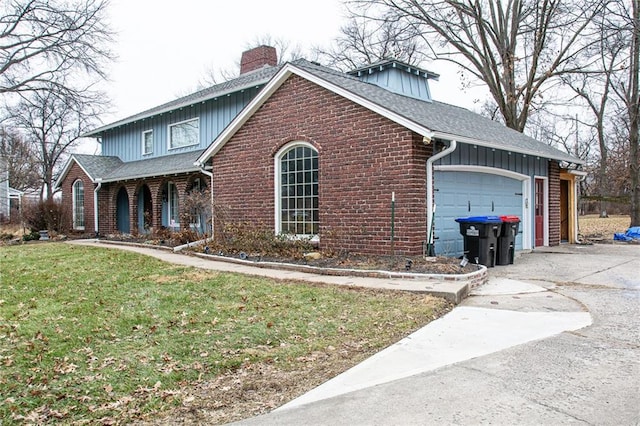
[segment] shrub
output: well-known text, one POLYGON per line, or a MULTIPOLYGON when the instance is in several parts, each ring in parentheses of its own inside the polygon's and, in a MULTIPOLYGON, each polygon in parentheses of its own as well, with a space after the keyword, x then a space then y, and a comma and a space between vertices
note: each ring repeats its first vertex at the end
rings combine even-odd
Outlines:
POLYGON ((0 232, 0 240, 7 241, 5 240, 10 240, 14 238, 14 235, 10 233, 4 232, 0 232))
POLYGON ((30 203, 26 203, 23 207, 23 219, 27 227, 34 231, 43 230, 47 230, 59 232, 66 232, 70 223, 69 216, 70 213, 68 207, 63 205, 60 201, 54 200, 45 200, 30 203))
POLYGON ((22 238, 23 240, 24 241, 36 241, 40 239, 40 234, 39 232, 34 230, 34 231, 30 232, 32 233, 24 234, 22 238))
POLYGON ((223 223, 216 236, 216 241, 212 244, 210 248, 217 252, 222 251, 227 254, 237 254, 243 252, 253 256, 274 256, 301 259, 304 253, 314 250, 314 246, 309 239, 294 239, 287 235, 275 235, 271 228, 245 223, 223 223))
POLYGON ((171 239, 175 240, 178 244, 186 244, 191 242, 198 241, 204 237, 194 230, 190 229, 181 229, 171 233, 171 239))

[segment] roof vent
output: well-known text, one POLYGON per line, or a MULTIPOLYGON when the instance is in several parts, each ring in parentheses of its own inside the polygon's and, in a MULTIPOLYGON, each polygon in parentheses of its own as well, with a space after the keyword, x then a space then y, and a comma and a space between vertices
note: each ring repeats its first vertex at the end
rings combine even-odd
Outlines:
POLYGON ((347 73, 358 78, 362 81, 376 85, 386 89, 392 92, 429 102, 433 101, 432 100, 429 87, 428 80, 437 80, 440 75, 399 61, 394 59, 385 59, 381 61, 349 72, 347 73))

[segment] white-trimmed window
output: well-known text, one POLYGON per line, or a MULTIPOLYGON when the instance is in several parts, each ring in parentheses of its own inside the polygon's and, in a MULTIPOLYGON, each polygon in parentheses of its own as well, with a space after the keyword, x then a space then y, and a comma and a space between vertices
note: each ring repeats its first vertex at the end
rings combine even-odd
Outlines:
POLYGON ((199 118, 195 118, 168 125, 168 149, 175 149, 199 144, 199 118))
POLYGON ((142 154, 144 155, 148 155, 153 153, 153 130, 147 130, 142 133, 142 154))
POLYGON ((170 227, 179 227, 179 202, 178 191, 177 187, 173 182, 169 182, 167 187, 168 193, 168 218, 170 227))
POLYGON ((84 189, 82 180, 78 180, 73 183, 72 190, 72 199, 73 221, 73 229, 80 230, 85 230, 84 205, 84 189))
POLYGON ((312 237, 317 235, 319 231, 319 183, 318 152, 311 144, 303 142, 294 142, 287 145, 280 150, 275 158, 276 182, 275 188, 276 194, 276 232, 281 233, 312 237))

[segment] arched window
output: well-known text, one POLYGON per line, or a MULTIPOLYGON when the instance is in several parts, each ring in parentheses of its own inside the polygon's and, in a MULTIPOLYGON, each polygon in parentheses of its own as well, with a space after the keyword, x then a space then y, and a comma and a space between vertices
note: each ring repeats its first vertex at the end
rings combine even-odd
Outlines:
POLYGON ((319 184, 318 151, 311 145, 304 142, 294 142, 287 145, 280 150, 275 158, 276 182, 275 189, 276 221, 276 232, 301 236, 316 236, 319 231, 319 184))
POLYGON ((84 190, 83 183, 80 179, 74 182, 72 189, 72 199, 73 221, 73 229, 80 230, 84 230, 85 226, 84 211, 84 190))

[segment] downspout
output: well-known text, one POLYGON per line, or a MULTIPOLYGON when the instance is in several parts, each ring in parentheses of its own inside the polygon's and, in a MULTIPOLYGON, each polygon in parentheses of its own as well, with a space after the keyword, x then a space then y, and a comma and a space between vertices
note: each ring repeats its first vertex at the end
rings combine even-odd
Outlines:
POLYGON ((101 188, 102 183, 102 179, 98 178, 97 180, 96 178, 97 185, 95 189, 94 190, 94 229, 96 238, 97 238, 99 234, 98 225, 99 225, 98 218, 98 204, 98 192, 101 188))
MULTIPOLYGON (((442 151, 430 157, 427 161, 426 169, 427 175, 427 232, 428 242, 427 240, 428 247, 432 247, 433 243, 433 232, 431 232, 433 225, 433 214, 435 209, 435 205, 433 195, 433 163, 438 160, 452 153, 457 147, 457 140, 451 140, 449 146, 442 151)), ((435 148, 435 141, 434 146, 435 148)))
POLYGON ((199 163, 200 170, 204 175, 209 176, 210 180, 210 186, 209 184, 210 192, 210 197, 211 215, 212 213, 211 220, 211 241, 214 237, 214 211, 213 182, 213 173, 205 169, 205 164, 199 163))

